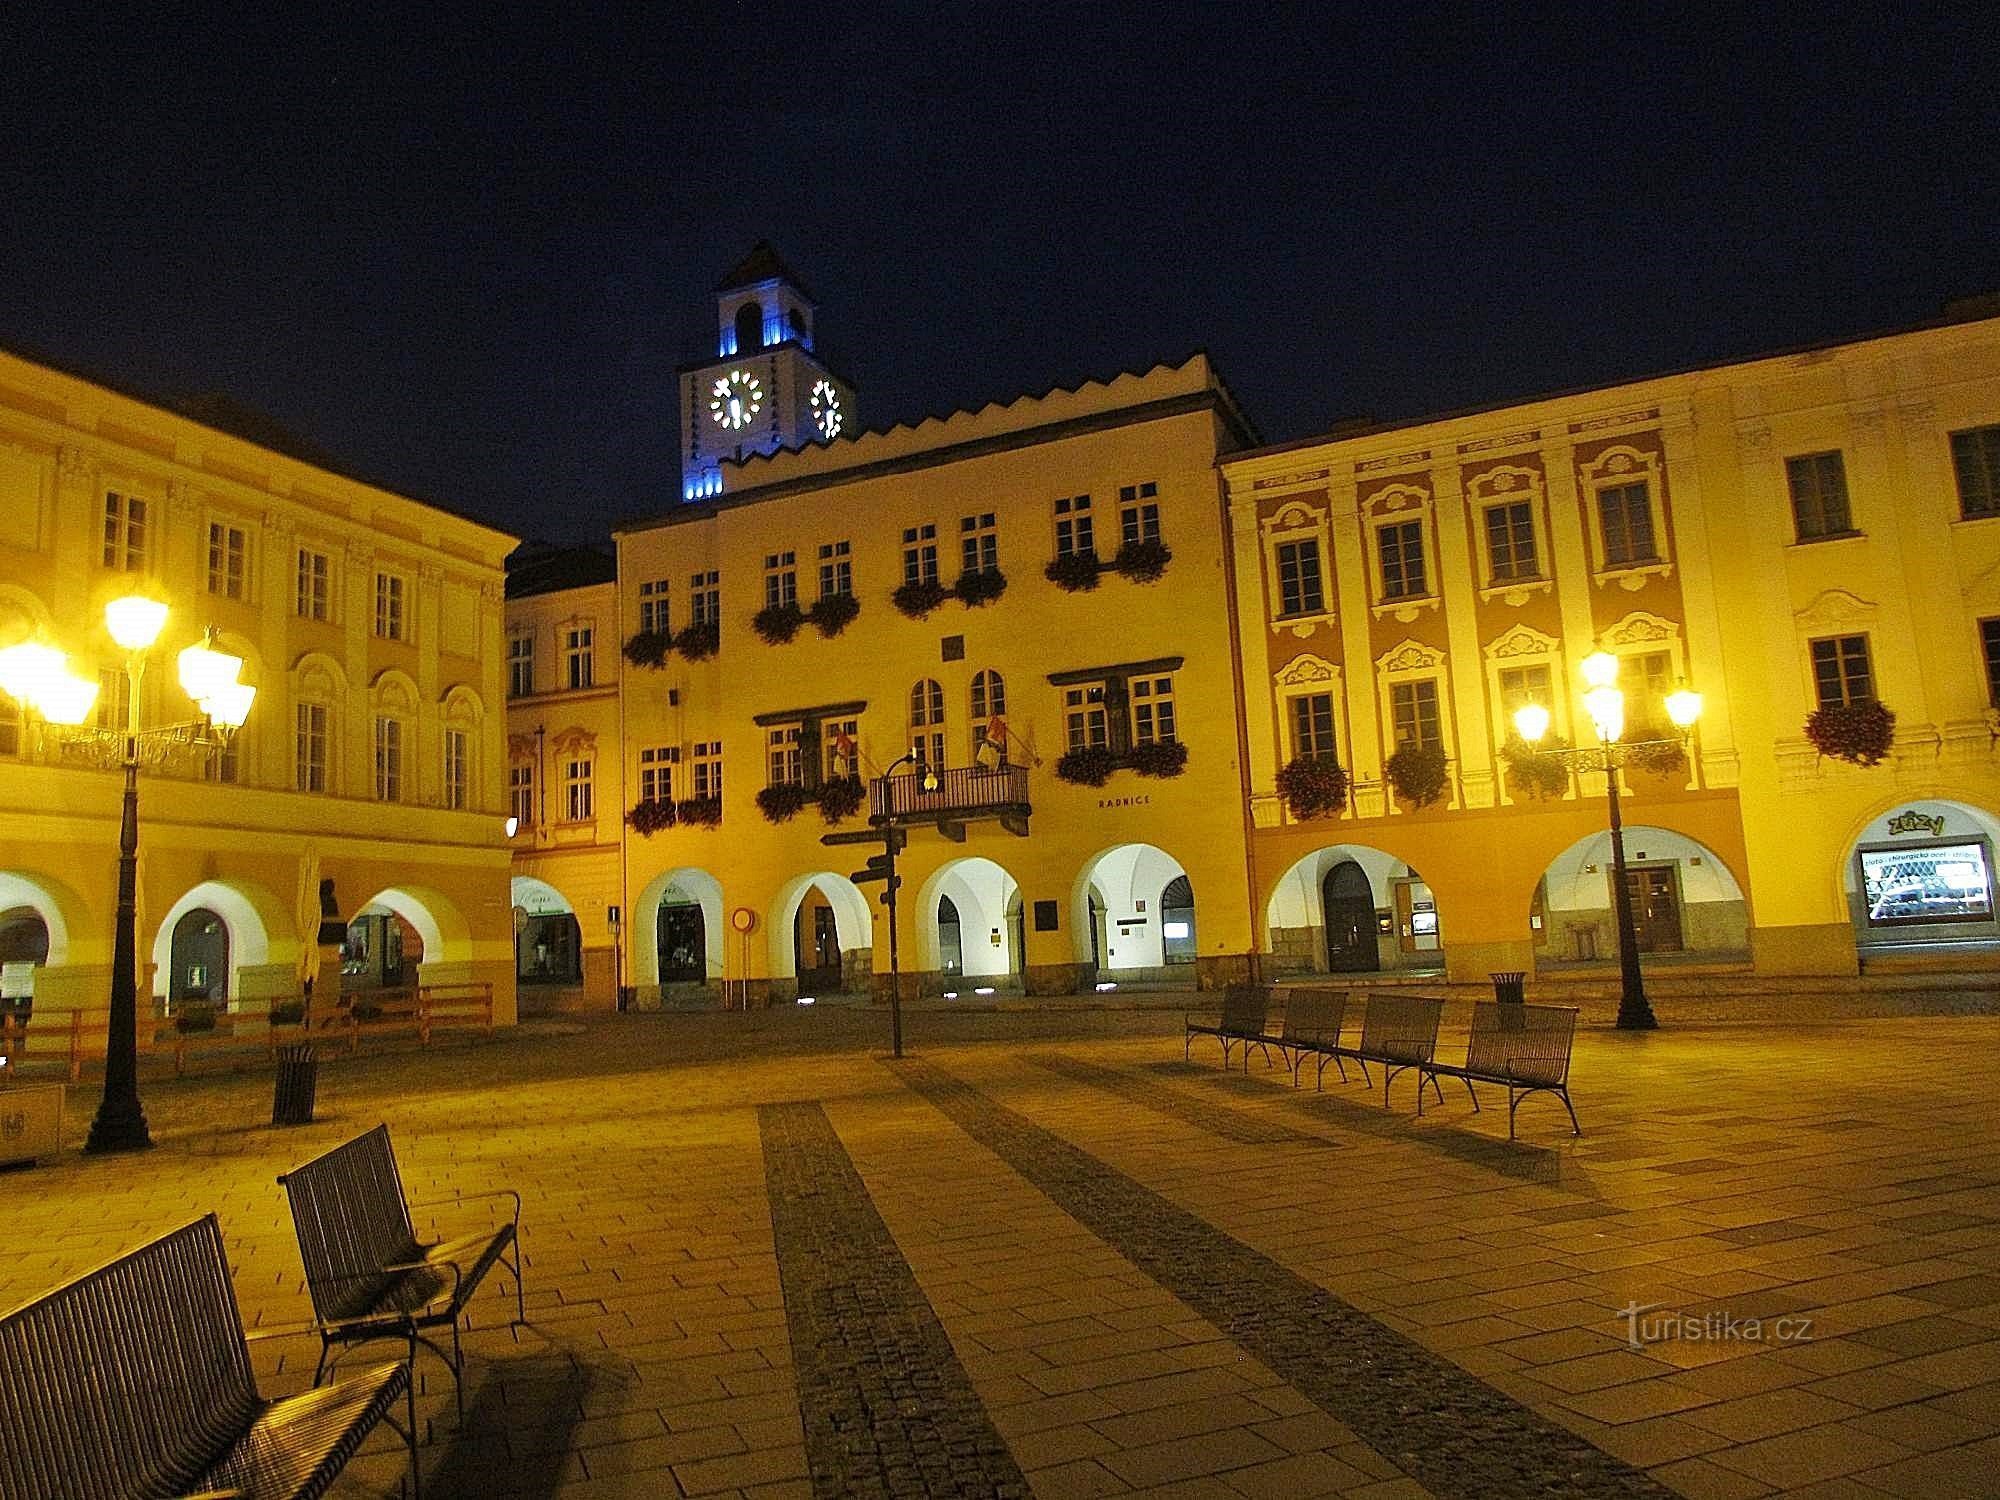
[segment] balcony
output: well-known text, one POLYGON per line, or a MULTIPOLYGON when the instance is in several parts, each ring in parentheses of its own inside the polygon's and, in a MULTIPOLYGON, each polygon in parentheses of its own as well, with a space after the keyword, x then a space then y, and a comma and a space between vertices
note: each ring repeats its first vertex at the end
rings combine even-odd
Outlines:
POLYGON ((873 821, 934 822, 951 837, 962 837, 962 824, 979 819, 997 819, 1012 832, 1025 835, 1030 808, 1027 767, 1005 765, 992 768, 970 767, 947 768, 937 772, 937 788, 925 791, 922 772, 875 778, 870 784, 870 816, 873 821))

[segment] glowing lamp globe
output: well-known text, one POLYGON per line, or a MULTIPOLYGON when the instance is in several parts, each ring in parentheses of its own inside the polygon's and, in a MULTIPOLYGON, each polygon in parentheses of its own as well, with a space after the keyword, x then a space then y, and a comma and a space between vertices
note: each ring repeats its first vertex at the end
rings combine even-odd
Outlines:
POLYGON ((519 820, 517 816, 509 816, 504 823, 505 836, 510 839, 516 836, 519 829, 519 820))
POLYGON ((188 647, 177 654, 180 680, 189 697, 203 705, 223 690, 236 685, 243 663, 240 657, 213 650, 205 641, 188 647))
POLYGON ((927 764, 923 768, 920 784, 924 792, 934 792, 938 790, 940 784, 938 774, 934 768, 927 764))
POLYGON ((216 725, 232 731, 241 727, 246 720, 258 690, 252 685, 233 681, 221 684, 208 698, 201 700, 201 705, 208 716, 216 725))
POLYGON ((1594 686, 1583 695, 1585 706, 1600 739, 1607 743, 1621 739, 1624 727, 1624 694, 1614 686, 1594 686))
POLYGON ((1592 689, 1614 688, 1619 674, 1619 660, 1609 652, 1598 651, 1583 659, 1579 665, 1581 673, 1587 686, 1592 689))
POLYGON ((23 641, 0 650, 0 690, 23 705, 39 705, 46 686, 67 671, 65 654, 53 646, 34 641, 23 641))
POLYGON ((1703 703, 1702 694, 1682 686, 1665 698, 1666 711, 1671 721, 1676 727, 1684 730, 1692 728, 1702 712, 1703 703))
POLYGON ((1547 733, 1552 719, 1549 710, 1543 705, 1531 702, 1522 706, 1514 715, 1515 726, 1522 739, 1529 744, 1539 743, 1547 733))
POLYGON ((81 725, 92 713, 99 690, 99 682, 94 678, 84 677, 65 670, 59 672, 41 686, 36 702, 41 714, 49 723, 62 726, 81 725))
POLYGON ((150 649, 156 642, 165 625, 169 612, 166 603, 139 595, 132 595, 110 601, 105 608, 105 624, 114 641, 123 649, 134 652, 150 649))

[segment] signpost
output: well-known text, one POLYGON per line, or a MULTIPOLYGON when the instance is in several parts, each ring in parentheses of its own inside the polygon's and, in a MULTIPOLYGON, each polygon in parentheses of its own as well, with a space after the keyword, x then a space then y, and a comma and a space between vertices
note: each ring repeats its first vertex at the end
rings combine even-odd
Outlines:
POLYGON ((902 883, 895 866, 896 856, 906 845, 907 830, 884 822, 871 830, 823 835, 822 842, 827 845, 882 844, 882 852, 868 856, 865 868, 851 873, 849 879, 858 886, 881 880, 885 888, 881 899, 888 912, 891 977, 892 1055, 898 1060, 903 1056, 900 999, 899 944, 897 925, 897 893, 902 883))

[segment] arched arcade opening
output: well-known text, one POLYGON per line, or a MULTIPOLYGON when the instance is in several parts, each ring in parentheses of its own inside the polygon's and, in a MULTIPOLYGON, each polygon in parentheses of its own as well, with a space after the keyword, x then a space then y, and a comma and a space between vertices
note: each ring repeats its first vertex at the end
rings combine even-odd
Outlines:
POLYGON ((1021 887, 1001 865, 990 859, 975 856, 951 860, 927 878, 916 897, 917 968, 926 976, 925 983, 949 992, 964 986, 975 989, 1020 987, 1026 938, 1021 887))
POLYGON ((1433 972, 1443 968, 1445 932, 1435 893, 1418 872, 1396 856, 1370 846, 1343 844, 1320 849, 1299 859, 1274 886, 1266 908, 1269 952, 1266 970, 1273 975, 1312 973, 1433 972))
POLYGON ((259 885, 238 880, 207 880, 189 889, 166 911, 155 931, 151 952, 154 997, 169 1013, 187 1001, 239 1009, 246 998, 267 1000, 296 993, 298 948, 293 916, 259 885))
POLYGON ((1178 986, 1194 984, 1198 921, 1197 896, 1186 870, 1170 854, 1154 845, 1133 842, 1106 850, 1091 859, 1079 874, 1072 898, 1072 929, 1076 936, 1076 960, 1095 967, 1100 982, 1178 986))
POLYGON ((385 888, 363 903, 349 922, 342 967, 342 991, 405 989, 422 984, 461 983, 471 979, 472 942, 469 926, 450 899, 434 889, 411 886, 385 888))
MULTIPOLYGON (((1731 960, 1748 959, 1749 911, 1741 885, 1713 850, 1686 835, 1655 826, 1637 825, 1624 828, 1627 873, 1639 953, 1651 956, 1688 955, 1731 960)), ((1546 868, 1531 902, 1529 918, 1536 963, 1539 967, 1617 961, 1618 943, 1611 882, 1612 858, 1609 830, 1575 841, 1546 868)))
POLYGON ((687 867, 658 874, 640 893, 633 911, 632 944, 633 982, 641 1004, 663 1003, 674 998, 711 1000, 724 980, 728 943, 722 889, 717 878, 702 869, 687 867))
POLYGON ((781 888, 773 903, 769 934, 769 968, 774 991, 818 999, 827 993, 866 994, 872 984, 874 935, 873 914, 867 897, 846 877, 828 870, 796 877, 781 888))
POLYGON ((572 904, 552 885, 535 877, 513 876, 510 881, 517 985, 564 989, 582 983, 582 939, 580 925, 572 904))
POLYGON ((1899 801, 1870 819, 1849 844, 1842 867, 1843 893, 1862 958, 1900 953, 1946 958, 2000 943, 2000 921, 1996 921, 1994 851, 2000 843, 2000 817, 1973 804, 1941 799, 1899 801))

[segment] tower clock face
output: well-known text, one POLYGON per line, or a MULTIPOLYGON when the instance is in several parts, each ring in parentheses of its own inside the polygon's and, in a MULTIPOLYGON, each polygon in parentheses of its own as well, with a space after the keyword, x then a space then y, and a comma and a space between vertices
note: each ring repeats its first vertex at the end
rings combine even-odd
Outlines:
POLYGON ((844 414, 838 391, 830 382, 822 380, 814 386, 810 398, 812 418, 821 437, 830 440, 838 436, 843 428, 844 414))
POLYGON ((711 394, 710 407, 713 420, 726 429, 737 430, 747 426, 760 410, 763 403, 763 394, 760 382, 753 376, 742 370, 733 370, 715 381, 711 394))

